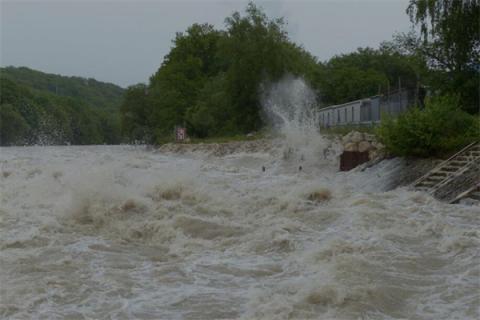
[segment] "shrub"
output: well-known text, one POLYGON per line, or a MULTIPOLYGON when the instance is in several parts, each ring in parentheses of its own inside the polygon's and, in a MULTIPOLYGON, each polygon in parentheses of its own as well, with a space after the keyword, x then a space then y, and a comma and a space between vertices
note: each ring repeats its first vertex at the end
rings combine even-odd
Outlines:
POLYGON ((377 134, 385 145, 388 152, 394 155, 403 156, 415 156, 420 157, 443 156, 452 152, 478 139, 480 135, 480 118, 477 116, 473 116, 461 110, 458 98, 453 96, 443 96, 427 100, 424 110, 415 106, 396 118, 385 116, 377 130, 377 134))

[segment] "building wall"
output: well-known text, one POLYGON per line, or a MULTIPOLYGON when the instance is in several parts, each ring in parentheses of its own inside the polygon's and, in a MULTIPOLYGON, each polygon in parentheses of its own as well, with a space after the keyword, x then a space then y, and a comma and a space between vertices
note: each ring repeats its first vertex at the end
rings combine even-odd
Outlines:
POLYGON ((397 115, 407 110, 412 101, 410 101, 407 91, 401 91, 396 93, 385 96, 376 96, 369 98, 350 102, 340 105, 331 106, 320 110, 319 113, 320 125, 323 127, 327 127, 343 125, 371 125, 380 121, 382 114, 397 115))

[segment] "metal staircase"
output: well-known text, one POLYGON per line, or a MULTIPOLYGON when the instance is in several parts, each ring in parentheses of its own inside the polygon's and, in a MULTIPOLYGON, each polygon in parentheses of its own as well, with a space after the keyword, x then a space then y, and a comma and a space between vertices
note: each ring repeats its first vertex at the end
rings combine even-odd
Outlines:
MULTIPOLYGON (((433 194, 442 187, 447 187, 449 183, 480 163, 480 142, 474 142, 443 162, 413 183, 412 185, 415 189, 424 191, 433 194)), ((453 200, 448 202, 458 202, 463 193, 465 197, 470 194, 476 194, 480 181, 480 177, 477 176, 476 180, 470 188, 466 191, 460 192, 453 200)))

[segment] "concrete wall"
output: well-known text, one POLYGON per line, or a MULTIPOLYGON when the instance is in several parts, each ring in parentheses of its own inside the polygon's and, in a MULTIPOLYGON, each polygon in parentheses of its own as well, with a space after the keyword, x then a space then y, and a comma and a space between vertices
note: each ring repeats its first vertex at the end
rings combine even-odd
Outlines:
POLYGON ((402 91, 386 96, 376 96, 365 99, 354 101, 339 105, 330 106, 319 111, 320 126, 323 127, 339 126, 344 125, 369 125, 380 122, 382 114, 397 115, 407 110, 408 107, 411 103, 407 91, 402 91))
POLYGON ((341 105, 328 107, 320 110, 319 113, 320 125, 323 127, 352 124, 352 123, 360 123, 360 108, 362 104, 362 101, 354 101, 341 105))

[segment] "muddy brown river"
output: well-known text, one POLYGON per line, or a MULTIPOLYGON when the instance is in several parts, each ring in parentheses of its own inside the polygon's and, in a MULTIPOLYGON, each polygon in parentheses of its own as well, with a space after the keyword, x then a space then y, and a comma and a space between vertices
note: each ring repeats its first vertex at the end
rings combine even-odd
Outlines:
POLYGON ((264 142, 253 149, 238 147, 222 153, 221 147, 198 146, 181 153, 147 149, 143 146, 91 146, 9 147, 0 149, 0 314, 2 319, 478 319, 480 286, 479 231, 479 206, 450 205, 442 203, 423 193, 402 188, 385 191, 390 172, 400 164, 398 159, 386 160, 364 171, 338 172, 337 154, 333 151, 328 157, 283 159, 281 142, 264 142))

